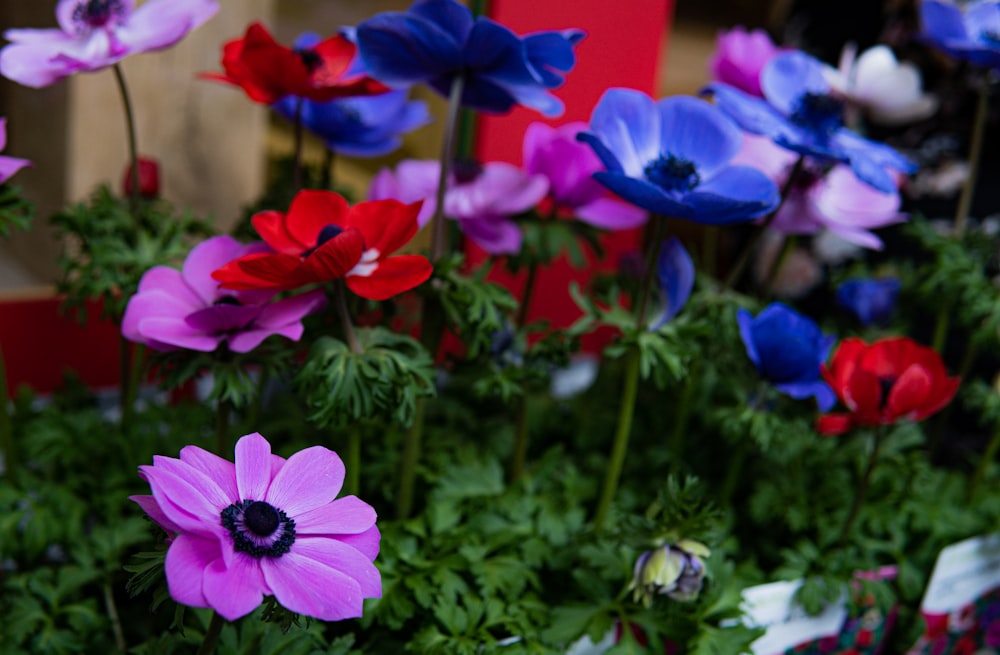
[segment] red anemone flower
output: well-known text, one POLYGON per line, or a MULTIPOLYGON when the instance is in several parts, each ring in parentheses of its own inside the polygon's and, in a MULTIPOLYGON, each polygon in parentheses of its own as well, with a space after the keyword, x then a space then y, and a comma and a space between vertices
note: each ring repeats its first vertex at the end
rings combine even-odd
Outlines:
POLYGON ((223 49, 222 63, 225 73, 202 73, 201 78, 229 83, 241 87, 252 100, 269 105, 290 94, 322 103, 340 97, 378 94, 388 91, 387 87, 364 74, 349 73, 349 68, 357 53, 357 47, 343 36, 338 35, 311 44, 307 47, 291 48, 277 43, 264 26, 255 22, 249 26, 244 37, 227 42, 223 49))
POLYGON ((230 262, 211 274, 224 288, 236 290, 265 289, 289 290, 313 283, 320 283, 342 278, 351 291, 369 300, 384 300, 415 287, 427 280, 432 272, 432 265, 425 257, 418 255, 388 256, 407 243, 418 231, 417 217, 421 206, 420 202, 407 205, 395 200, 361 202, 350 208, 344 198, 334 192, 306 190, 295 195, 287 214, 275 211, 260 212, 252 218, 252 224, 260 236, 275 252, 250 254, 230 262))
POLYGON ((960 377, 949 378, 943 363, 937 352, 904 337, 882 339, 870 345, 859 339, 846 339, 840 344, 829 365, 821 367, 823 375, 850 413, 832 413, 821 416, 817 423, 817 431, 827 435, 841 434, 856 426, 888 425, 901 420, 919 421, 937 412, 951 401, 960 383, 960 377))

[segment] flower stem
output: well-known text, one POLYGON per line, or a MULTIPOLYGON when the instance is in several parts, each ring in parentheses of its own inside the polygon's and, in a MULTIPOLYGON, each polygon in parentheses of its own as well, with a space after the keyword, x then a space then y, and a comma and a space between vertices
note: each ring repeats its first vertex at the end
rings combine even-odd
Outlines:
POLYGON ((356 496, 360 494, 360 476, 362 441, 362 427, 357 425, 351 427, 348 436, 348 441, 345 486, 345 494, 356 496))
POLYGON ((754 233, 749 242, 745 245, 725 282, 725 287, 730 289, 734 287, 742 275, 752 255, 764 234, 774 220, 786 200, 793 185, 803 169, 805 157, 801 155, 796 161, 781 191, 781 196, 778 206, 762 222, 757 225, 754 233))
POLYGON ((436 195, 435 211, 431 220, 431 261, 435 262, 448 250, 447 227, 444 221, 444 206, 448 180, 451 166, 454 156, 455 140, 461 106, 461 100, 464 87, 464 79, 463 75, 457 75, 453 81, 450 91, 440 158, 440 169, 436 195))
POLYGON ((301 96, 297 96, 296 99, 293 129, 294 140, 293 153, 293 179, 294 191, 297 192, 303 189, 303 167, 302 162, 303 140, 303 124, 302 117, 304 101, 301 96))
POLYGON ((794 250, 798 239, 793 235, 781 237, 782 243, 779 251, 769 267, 769 269, 763 279, 764 283, 762 293, 765 299, 774 295, 773 288, 775 282, 782 268, 794 250))
POLYGON ((412 510, 417 465, 419 461, 425 414, 425 404, 424 399, 418 399, 416 405, 412 424, 405 434, 398 490, 396 501, 396 519, 401 520, 408 518, 412 510))
POLYGON ((138 146, 134 112, 122 69, 120 64, 116 63, 112 67, 122 101, 125 114, 130 158, 130 172, 132 180, 132 187, 130 197, 130 201, 133 211, 138 207, 141 192, 140 185, 140 177, 138 159, 138 146))
POLYGON ((229 451, 229 428, 231 409, 231 403, 221 398, 217 401, 216 426, 216 453, 221 457, 226 457, 229 451))
POLYGON ((357 354, 362 352, 353 323, 351 320, 346 298, 346 289, 342 280, 339 280, 335 286, 334 294, 335 298, 335 303, 344 334, 344 338, 348 345, 352 353, 357 354))
POLYGON ((217 612, 213 612, 211 620, 204 637, 202 643, 197 652, 197 655, 210 655, 215 652, 225 621, 217 612))
POLYGON ((529 434, 528 393, 525 389, 517 400, 515 431, 515 443, 509 470, 509 479, 513 482, 520 478, 525 464, 528 447, 529 434))
POLYGON ((984 79, 979 89, 978 99, 971 138, 968 160, 968 174, 957 205, 954 223, 954 236, 959 239, 964 233, 971 208, 977 180, 982 149, 985 138, 985 130, 989 107, 990 84, 988 79, 984 79))
POLYGON ((877 463, 884 433, 881 429, 876 429, 873 438, 873 445, 866 468, 858 485, 855 490, 855 495, 851 507, 844 523, 837 541, 837 545, 845 544, 867 494, 873 472, 877 463))
POLYGON ((0 446, 2 450, 5 476, 9 483, 16 488, 19 469, 16 448, 14 441, 10 408, 10 402, 8 396, 8 386, 5 363, 2 351, 0 349, 0 401, 2 405, 0 409, 0 446))
POLYGON ((998 424, 994 433, 985 451, 979 460, 977 466, 968 486, 967 493, 967 502, 972 503, 976 498, 987 471, 989 467, 995 460, 998 450, 1000 450, 1000 424, 998 424))
POLYGON ((105 606, 112 628, 117 649, 121 653, 127 653, 127 644, 125 640, 119 615, 114 598, 113 591, 110 582, 106 582, 103 587, 103 595, 105 606))

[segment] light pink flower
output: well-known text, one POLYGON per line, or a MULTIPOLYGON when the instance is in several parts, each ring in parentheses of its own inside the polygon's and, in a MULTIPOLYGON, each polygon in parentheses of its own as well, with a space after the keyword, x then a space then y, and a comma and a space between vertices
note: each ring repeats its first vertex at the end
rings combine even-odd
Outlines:
MULTIPOLYGON (((4 182, 22 168, 31 164, 31 162, 25 159, 16 158, 12 157, 0 156, 0 183, 4 182)), ((6 118, 0 118, 0 152, 6 147, 6 118)))
POLYGON ((717 45, 709 64, 710 73, 715 80, 723 82, 756 96, 763 97, 759 79, 761 71, 772 58, 781 52, 780 48, 773 43, 767 33, 759 29, 748 31, 743 26, 738 26, 728 31, 720 31, 717 37, 717 45))
POLYGON ((290 611, 328 621, 362 616, 363 599, 381 597, 381 575, 372 562, 378 554, 380 538, 374 509, 353 495, 336 499, 345 477, 344 465, 336 453, 318 445, 284 459, 271 453, 270 445, 258 432, 240 438, 235 449, 235 464, 195 446, 182 448, 179 459, 155 456, 153 465, 140 467, 141 475, 151 486, 152 496, 131 496, 164 529, 176 533, 167 552, 165 570, 169 593, 180 604, 213 609, 230 621, 252 612, 268 594, 290 611))

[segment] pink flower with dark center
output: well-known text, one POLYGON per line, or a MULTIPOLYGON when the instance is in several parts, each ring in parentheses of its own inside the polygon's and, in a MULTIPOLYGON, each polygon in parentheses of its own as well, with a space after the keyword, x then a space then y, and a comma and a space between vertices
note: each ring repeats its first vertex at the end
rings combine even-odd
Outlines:
POLYGON ((216 269, 243 255, 269 250, 264 243, 244 245, 227 236, 217 236, 204 241, 192 250, 180 271, 166 266, 153 267, 142 276, 137 293, 129 301, 122 322, 122 333, 128 339, 158 350, 187 349, 208 352, 214 351, 224 343, 234 352, 244 353, 254 349, 267 337, 276 334, 294 340, 301 338, 304 329, 301 319, 325 306, 324 292, 319 289, 274 302, 277 290, 236 291, 223 289, 211 274, 216 269))
MULTIPOLYGON (((23 167, 29 166, 31 162, 25 159, 16 158, 12 157, 0 156, 0 185, 12 176, 23 167)), ((6 147, 6 118, 0 118, 0 152, 6 147)))
POLYGON ((585 122, 576 122, 554 127, 538 122, 530 124, 525 133, 523 145, 524 167, 528 174, 544 175, 549 181, 548 197, 556 214, 571 216, 596 227, 608 230, 622 230, 637 227, 645 223, 647 212, 615 196, 593 178, 593 173, 606 169, 589 145, 576 140, 576 135, 590 128, 585 122))
POLYGON ((179 459, 155 456, 153 465, 140 467, 141 475, 151 486, 152 496, 131 496, 162 528, 175 533, 166 555, 165 572, 170 596, 180 604, 213 609, 230 622, 251 612, 270 594, 289 611, 327 621, 361 617, 364 599, 381 597, 381 577, 373 562, 379 551, 380 538, 374 508, 354 496, 337 497, 346 473, 339 455, 321 446, 310 447, 285 459, 271 453, 271 446, 258 432, 240 438, 235 447, 235 464, 192 445, 181 450, 179 459))
MULTIPOLYGON (((550 187, 544 175, 533 175, 509 163, 495 162, 480 164, 473 162, 459 162, 454 166, 445 197, 445 216, 457 221, 462 231, 469 239, 493 255, 514 254, 520 251, 523 234, 511 217, 531 209, 544 199, 550 187)), ((408 204, 422 199, 424 203, 417 220, 422 228, 434 215, 440 163, 433 160, 404 160, 395 170, 383 169, 373 179, 369 192, 369 200, 395 199, 408 204)))
POLYGON ((11 29, 4 32, 4 37, 11 43, 0 51, 0 74, 21 84, 32 87, 44 87, 75 73, 99 70, 112 65, 132 54, 164 49, 173 46, 190 31, 204 23, 218 11, 219 5, 215 0, 150 0, 135 10, 135 0, 59 0, 55 10, 59 29, 11 29))

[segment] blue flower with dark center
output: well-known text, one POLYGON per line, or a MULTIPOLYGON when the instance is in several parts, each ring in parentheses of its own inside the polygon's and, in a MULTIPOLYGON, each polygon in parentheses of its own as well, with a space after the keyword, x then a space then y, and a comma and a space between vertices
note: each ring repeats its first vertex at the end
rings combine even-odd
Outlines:
POLYGON ((781 303, 772 303, 755 318, 745 309, 738 310, 737 319, 740 335, 749 358, 756 367, 760 375, 771 383, 780 391, 796 399, 815 397, 821 411, 828 411, 836 403, 836 396, 830 387, 821 378, 821 366, 825 361, 836 337, 824 335, 816 323, 781 303))
POLYGON ((934 45, 955 58, 962 59, 979 66, 1000 69, 1000 3, 996 0, 979 0, 967 4, 964 11, 953 3, 940 0, 924 0, 920 3, 919 10, 924 37, 934 45))
POLYGON ((838 304, 847 309, 864 325, 878 324, 883 325, 889 321, 895 308, 897 298, 901 288, 900 282, 897 278, 887 277, 888 278, 870 279, 856 278, 845 281, 837 289, 836 296, 838 304))
POLYGON ((545 31, 519 37, 505 27, 486 17, 474 17, 469 9, 454 0, 418 0, 405 12, 385 12, 359 24, 355 32, 362 59, 373 77, 387 85, 394 87, 423 83, 448 98, 454 80, 461 75, 464 79, 461 105, 486 112, 506 113, 516 105, 524 105, 549 116, 559 115, 563 109, 562 102, 547 91, 562 85, 564 76, 575 64, 574 46, 585 36, 581 30, 545 31))
POLYGON ((824 73, 824 65, 808 55, 796 51, 778 55, 764 67, 760 80, 765 100, 750 95, 734 87, 719 82, 708 85, 702 92, 712 95, 717 106, 736 121, 743 130, 755 134, 767 136, 780 146, 804 155, 818 158, 826 162, 843 162, 849 165, 857 177, 883 193, 894 193, 898 187, 887 168, 910 174, 917 169, 914 163, 888 146, 862 138, 843 125, 844 100, 831 87, 824 73))
POLYGON ((582 132, 576 137, 591 146, 607 170, 593 174, 596 180, 627 201, 661 216, 683 218, 706 224, 724 224, 753 219, 775 209, 780 199, 778 189, 770 179, 754 168, 729 164, 742 146, 743 135, 733 122, 709 103, 690 97, 674 97, 656 101, 637 90, 619 88, 606 91, 593 111, 589 132, 582 132))

